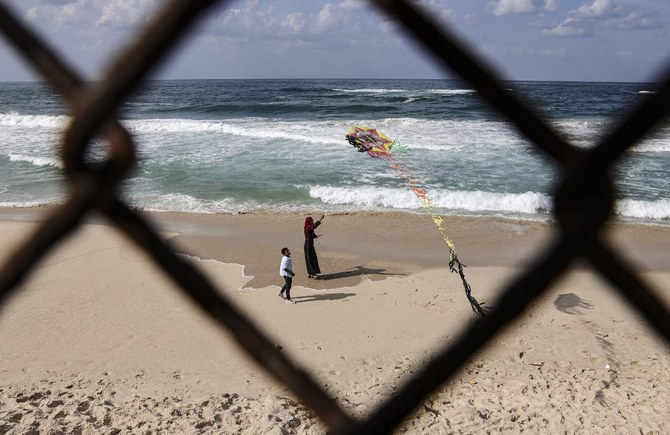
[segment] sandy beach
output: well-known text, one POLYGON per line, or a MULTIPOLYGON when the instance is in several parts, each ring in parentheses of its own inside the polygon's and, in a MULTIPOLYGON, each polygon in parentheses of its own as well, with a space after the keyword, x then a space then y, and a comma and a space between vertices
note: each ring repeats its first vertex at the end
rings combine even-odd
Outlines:
MULTIPOLYGON (((312 411, 249 360, 226 334, 194 307, 145 255, 101 219, 94 218, 41 262, 32 275, 0 309, 0 434, 49 433, 114 434, 118 433, 321 434, 326 430, 312 411)), ((346 412, 360 418, 371 412, 442 346, 453 341, 475 317, 465 297, 460 279, 447 269, 448 251, 429 217, 422 214, 384 213, 345 213, 325 216, 316 247, 323 272, 320 280, 307 279, 302 251, 304 214, 257 213, 225 215, 157 214, 152 216, 170 244, 200 268, 290 356, 309 371, 346 412), (292 306, 278 298, 280 248, 290 247, 296 271, 292 306)), ((458 377, 434 393, 397 429, 397 433, 428 434, 473 433, 512 433, 665 434, 670 430, 670 349, 588 264, 578 264, 462 371, 458 377)), ((492 306, 504 285, 519 274, 554 234, 550 223, 482 218, 447 217, 444 224, 456 247, 476 299, 492 306)), ((670 307, 670 228, 635 225, 615 225, 607 231, 612 242, 670 307)), ((30 233, 46 209, 8 210, 0 212, 0 262, 30 233)))

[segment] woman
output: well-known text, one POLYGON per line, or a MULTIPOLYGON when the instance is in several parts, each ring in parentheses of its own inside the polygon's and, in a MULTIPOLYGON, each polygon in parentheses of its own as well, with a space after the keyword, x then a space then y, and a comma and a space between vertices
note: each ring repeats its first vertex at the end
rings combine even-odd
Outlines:
POLYGON ((321 273, 318 262, 318 260, 314 246, 314 239, 318 237, 314 232, 314 231, 321 223, 324 217, 323 214, 318 221, 314 222, 312 217, 308 216, 305 220, 304 227, 304 233, 305 237, 304 248, 306 266, 309 278, 317 278, 317 274, 321 273))

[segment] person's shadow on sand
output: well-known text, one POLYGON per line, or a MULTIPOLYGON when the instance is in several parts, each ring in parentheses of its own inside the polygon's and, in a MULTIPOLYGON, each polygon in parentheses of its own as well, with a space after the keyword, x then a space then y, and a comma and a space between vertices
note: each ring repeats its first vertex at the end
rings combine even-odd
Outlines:
POLYGON ((298 303, 320 301, 327 301, 340 300, 357 295, 354 293, 320 293, 318 294, 309 295, 301 296, 293 296, 292 299, 296 304, 298 303))
POLYGON ((396 276, 406 276, 406 274, 398 273, 387 273, 386 269, 376 268, 371 268, 363 266, 357 266, 352 269, 340 272, 319 275, 317 279, 324 281, 336 279, 340 279, 364 275, 396 276))

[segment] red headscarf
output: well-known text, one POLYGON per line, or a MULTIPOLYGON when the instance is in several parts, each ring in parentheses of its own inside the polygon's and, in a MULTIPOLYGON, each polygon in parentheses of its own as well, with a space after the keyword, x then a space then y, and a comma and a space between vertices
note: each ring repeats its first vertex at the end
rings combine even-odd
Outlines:
POLYGON ((304 228, 304 234, 307 238, 307 235, 308 231, 312 228, 313 222, 313 218, 310 216, 309 216, 305 219, 304 228))

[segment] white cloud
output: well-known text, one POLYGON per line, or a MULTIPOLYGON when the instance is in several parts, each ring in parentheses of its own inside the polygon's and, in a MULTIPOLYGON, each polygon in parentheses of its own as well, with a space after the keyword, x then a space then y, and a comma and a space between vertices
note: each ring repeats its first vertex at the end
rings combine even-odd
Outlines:
POLYGON ((490 10, 494 15, 499 16, 508 14, 512 14, 529 13, 536 11, 536 7, 534 4, 533 0, 498 0, 490 3, 490 10))
POLYGON ((552 11, 557 9, 559 5, 559 0, 494 0, 489 3, 488 9, 493 15, 500 16, 510 14, 524 14, 545 11, 552 11))
POLYGON ((623 15, 623 7, 616 4, 614 0, 593 0, 593 3, 589 5, 582 5, 577 9, 570 12, 569 16, 575 19, 595 19, 607 17, 618 16, 623 15))
POLYGON ((366 2, 359 0, 345 0, 339 3, 325 3, 320 9, 309 11, 304 9, 300 11, 280 9, 272 2, 260 2, 256 0, 247 0, 235 3, 236 9, 223 9, 218 15, 209 17, 207 21, 208 25, 201 31, 224 35, 231 37, 244 35, 245 39, 254 40, 260 43, 271 43, 279 38, 283 43, 292 38, 310 38, 320 35, 328 35, 328 39, 334 39, 341 33, 344 26, 352 28, 360 21, 356 17, 359 9, 365 7, 366 2))
POLYGON ((497 45, 484 47, 488 53, 516 57, 525 57, 537 55, 551 57, 565 57, 568 53, 568 49, 564 47, 553 49, 535 49, 523 46, 514 45, 510 46, 497 45))
POLYGON ((541 51, 540 54, 547 56, 554 57, 565 57, 568 53, 568 49, 564 47, 560 47, 562 48, 552 49, 546 49, 541 51))
POLYGON ((56 22, 60 26, 62 26, 79 22, 80 17, 88 14, 88 2, 84 0, 80 0, 75 2, 63 5, 59 7, 55 7, 54 18, 56 22))
POLYGON ((345 10, 352 11, 358 10, 367 6, 368 3, 367 0, 345 0, 339 4, 340 8, 345 10))
POLYGON ((42 27, 56 27, 72 29, 77 29, 81 32, 97 28, 125 28, 134 27, 143 23, 150 14, 156 9, 159 4, 157 0, 65 0, 59 1, 53 0, 49 1, 39 0, 32 5, 27 5, 24 17, 27 21, 35 22, 42 27))
POLYGON ((96 22, 98 26, 103 27, 122 28, 133 27, 146 21, 150 14, 157 9, 158 5, 156 0, 110 0, 103 3, 101 8, 100 15, 96 22))
POLYGON ((554 11, 558 9, 559 7, 559 0, 545 0, 545 10, 548 11, 554 11))
POLYGON ((644 16, 636 12, 631 12, 622 17, 608 20, 605 24, 608 28, 612 28, 622 30, 627 30, 661 28, 662 26, 662 22, 654 17, 648 16, 644 16))
POLYGON ((468 13, 463 16, 462 21, 465 24, 474 24, 479 22, 481 17, 477 14, 473 13, 468 13))
MULTIPOLYGON (((313 73, 317 76, 337 73, 375 75, 376 67, 367 54, 374 53, 391 58, 416 59, 421 53, 406 35, 401 25, 366 0, 234 0, 215 7, 206 14, 188 42, 169 68, 198 76, 198 71, 208 71, 201 75, 218 76, 217 68, 229 74, 273 75, 274 70, 288 76, 313 73), (303 59, 300 66, 283 59, 303 59), (353 67, 339 67, 349 63, 352 58, 357 59, 353 67), (286 62, 287 70, 274 66, 286 62), (259 58, 272 67, 261 66, 259 58)), ((641 52, 647 52, 649 61, 635 63, 635 69, 641 70, 668 59, 666 40, 670 34, 668 0, 487 0, 483 2, 448 0, 410 0, 438 22, 446 23, 477 52, 485 51, 494 65, 498 61, 511 72, 522 75, 526 74, 523 63, 533 61, 540 65, 569 65, 576 70, 583 67, 572 59, 584 52, 595 58, 598 50, 613 58, 615 50, 625 48, 641 59, 641 52), (568 37, 559 43, 538 39, 541 31, 544 36, 568 37), (596 34, 598 38, 578 39, 596 34)), ((122 50, 135 33, 157 9, 167 4, 167 0, 0 0, 13 6, 16 11, 88 76, 93 77, 117 49, 122 50)), ((550 76, 557 74, 552 67, 538 66, 534 70, 550 76)), ((612 71, 602 66, 602 77, 609 77, 612 71)), ((429 61, 423 69, 432 71, 434 65, 429 61)), ((0 67, 0 77, 11 75, 0 67)), ((4 60, 0 49, 0 65, 8 64, 4 60)), ((397 70, 409 64, 403 59, 397 70)))
POLYGON ((287 30, 291 33, 300 33, 305 29, 306 25, 306 17, 304 13, 297 12, 299 13, 292 13, 286 16, 280 21, 280 25, 282 29, 287 30))
POLYGON ((34 7, 30 7, 24 14, 24 19, 29 22, 37 20, 39 16, 39 12, 38 8, 34 7))
POLYGON ((313 25, 311 26, 311 30, 316 33, 322 33, 335 26, 342 18, 341 14, 338 7, 330 4, 326 4, 323 9, 319 12, 313 25))
POLYGON ((562 37, 567 37, 588 36, 592 35, 592 31, 580 20, 575 20, 571 18, 567 18, 565 21, 552 28, 543 30, 542 34, 547 36, 562 37))
POLYGON ((568 36, 591 36, 596 28, 602 28, 622 30, 631 30, 638 29, 659 28, 663 26, 660 21, 652 17, 643 15, 618 4, 616 0, 594 0, 589 4, 585 4, 576 9, 570 10, 565 20, 552 28, 543 30, 544 35, 561 37, 568 36))
POLYGON ((438 18, 439 21, 444 21, 448 20, 452 17, 454 13, 452 9, 448 6, 444 0, 420 0, 419 3, 422 8, 428 11, 431 16, 438 18))

